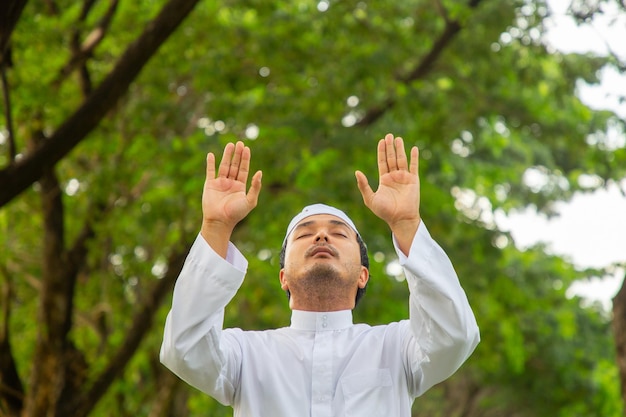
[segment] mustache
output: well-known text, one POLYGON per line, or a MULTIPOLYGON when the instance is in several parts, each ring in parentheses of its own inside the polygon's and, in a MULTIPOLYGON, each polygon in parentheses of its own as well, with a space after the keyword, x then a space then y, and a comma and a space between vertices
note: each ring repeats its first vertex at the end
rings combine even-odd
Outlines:
POLYGON ((317 244, 313 246, 306 250, 305 254, 305 257, 310 257, 314 255, 320 251, 324 251, 330 253, 333 257, 337 257, 339 256, 339 252, 332 246, 328 244, 324 243, 320 244, 317 244))

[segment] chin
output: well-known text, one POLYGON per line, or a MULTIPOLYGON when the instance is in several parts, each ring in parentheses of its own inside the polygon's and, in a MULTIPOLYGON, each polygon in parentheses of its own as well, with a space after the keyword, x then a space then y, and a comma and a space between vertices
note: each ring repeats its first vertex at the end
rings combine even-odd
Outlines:
POLYGON ((306 271, 303 277, 305 279, 312 279, 318 281, 327 281, 331 282, 335 281, 340 281, 342 277, 336 267, 330 264, 326 263, 317 263, 306 271))
POLYGON ((315 298, 319 300, 332 300, 342 296, 346 293, 353 291, 356 284, 355 280, 349 279, 343 274, 334 265, 326 263, 317 263, 309 269, 298 279, 292 283, 292 291, 297 288, 302 295, 315 298))

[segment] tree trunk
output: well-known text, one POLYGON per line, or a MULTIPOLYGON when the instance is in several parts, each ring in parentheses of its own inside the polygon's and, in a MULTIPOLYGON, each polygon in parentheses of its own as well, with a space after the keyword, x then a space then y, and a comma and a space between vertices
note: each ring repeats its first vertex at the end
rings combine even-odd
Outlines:
POLYGON ((30 417, 47 416, 58 402, 67 379, 65 356, 68 345, 67 336, 71 327, 71 319, 73 307, 74 276, 68 276, 69 271, 65 249, 62 192, 54 170, 48 168, 40 181, 41 187, 42 209, 44 218, 43 239, 44 243, 42 287, 38 312, 38 321, 40 325, 29 385, 30 389, 27 393, 24 404, 25 415, 30 417))
POLYGON ((626 417, 626 275, 625 277, 622 286, 616 295, 613 300, 613 327, 616 351, 616 358, 620 377, 621 387, 621 395, 624 406, 624 414, 626 417))

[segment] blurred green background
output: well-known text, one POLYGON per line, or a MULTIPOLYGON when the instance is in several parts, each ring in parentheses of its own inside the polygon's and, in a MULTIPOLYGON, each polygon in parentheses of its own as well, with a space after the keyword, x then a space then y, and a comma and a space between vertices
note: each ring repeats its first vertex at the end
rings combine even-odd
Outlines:
MULTIPOLYGON (((348 211, 367 242, 372 262, 368 293, 355 312, 355 321, 375 324, 404 319, 408 313, 406 284, 388 268, 395 258, 388 229, 363 204, 352 172, 359 168, 376 184, 376 141, 390 131, 420 148, 421 212, 430 232, 451 257, 481 327, 482 341, 474 354, 454 376, 415 401, 414 417, 621 416, 623 412, 610 312, 565 294, 574 281, 605 275, 605 270, 578 270, 568 260, 548 253, 542 244, 520 251, 509 233, 499 230, 489 213, 532 207, 550 216, 555 202, 569 200, 576 191, 590 192, 626 177, 625 141, 614 147, 607 140, 609 128, 623 138, 625 120, 609 110, 593 110, 577 97, 579 82, 597 83, 599 71, 609 66, 623 73, 624 65, 615 55, 565 54, 547 46, 543 36, 550 10, 544 1, 452 0, 361 1, 165 0, 10 1, 5 15, 15 17, 13 31, 3 27, 3 94, 0 146, 0 284, 0 416, 228 416, 233 411, 178 380, 157 362, 162 330, 177 272, 201 224, 200 200, 207 151, 220 153, 225 143, 242 139, 252 150, 252 170, 263 169, 263 188, 257 208, 239 226, 233 239, 250 261, 249 273, 239 293, 226 310, 226 326, 259 329, 289 325, 289 308, 278 281, 278 255, 288 220, 306 204, 323 201, 348 211), (545 186, 531 187, 522 180, 529 169, 545 174, 545 186), (580 176, 593 176, 595 186, 579 182, 580 176), (31 177, 21 189, 14 184, 31 177)), ((626 14, 624 2, 575 0, 567 10, 582 25, 607 8, 626 14)))

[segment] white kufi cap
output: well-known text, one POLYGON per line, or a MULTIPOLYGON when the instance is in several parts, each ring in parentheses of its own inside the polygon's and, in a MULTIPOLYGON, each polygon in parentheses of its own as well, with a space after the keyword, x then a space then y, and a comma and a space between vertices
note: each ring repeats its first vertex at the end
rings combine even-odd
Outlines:
POLYGON ((314 215, 325 214, 336 216, 346 223, 360 236, 360 235, 356 227, 350 218, 342 211, 334 207, 323 204, 315 204, 304 207, 302 211, 293 218, 289 224, 283 243, 283 246, 290 234, 299 222, 306 218, 314 215))

